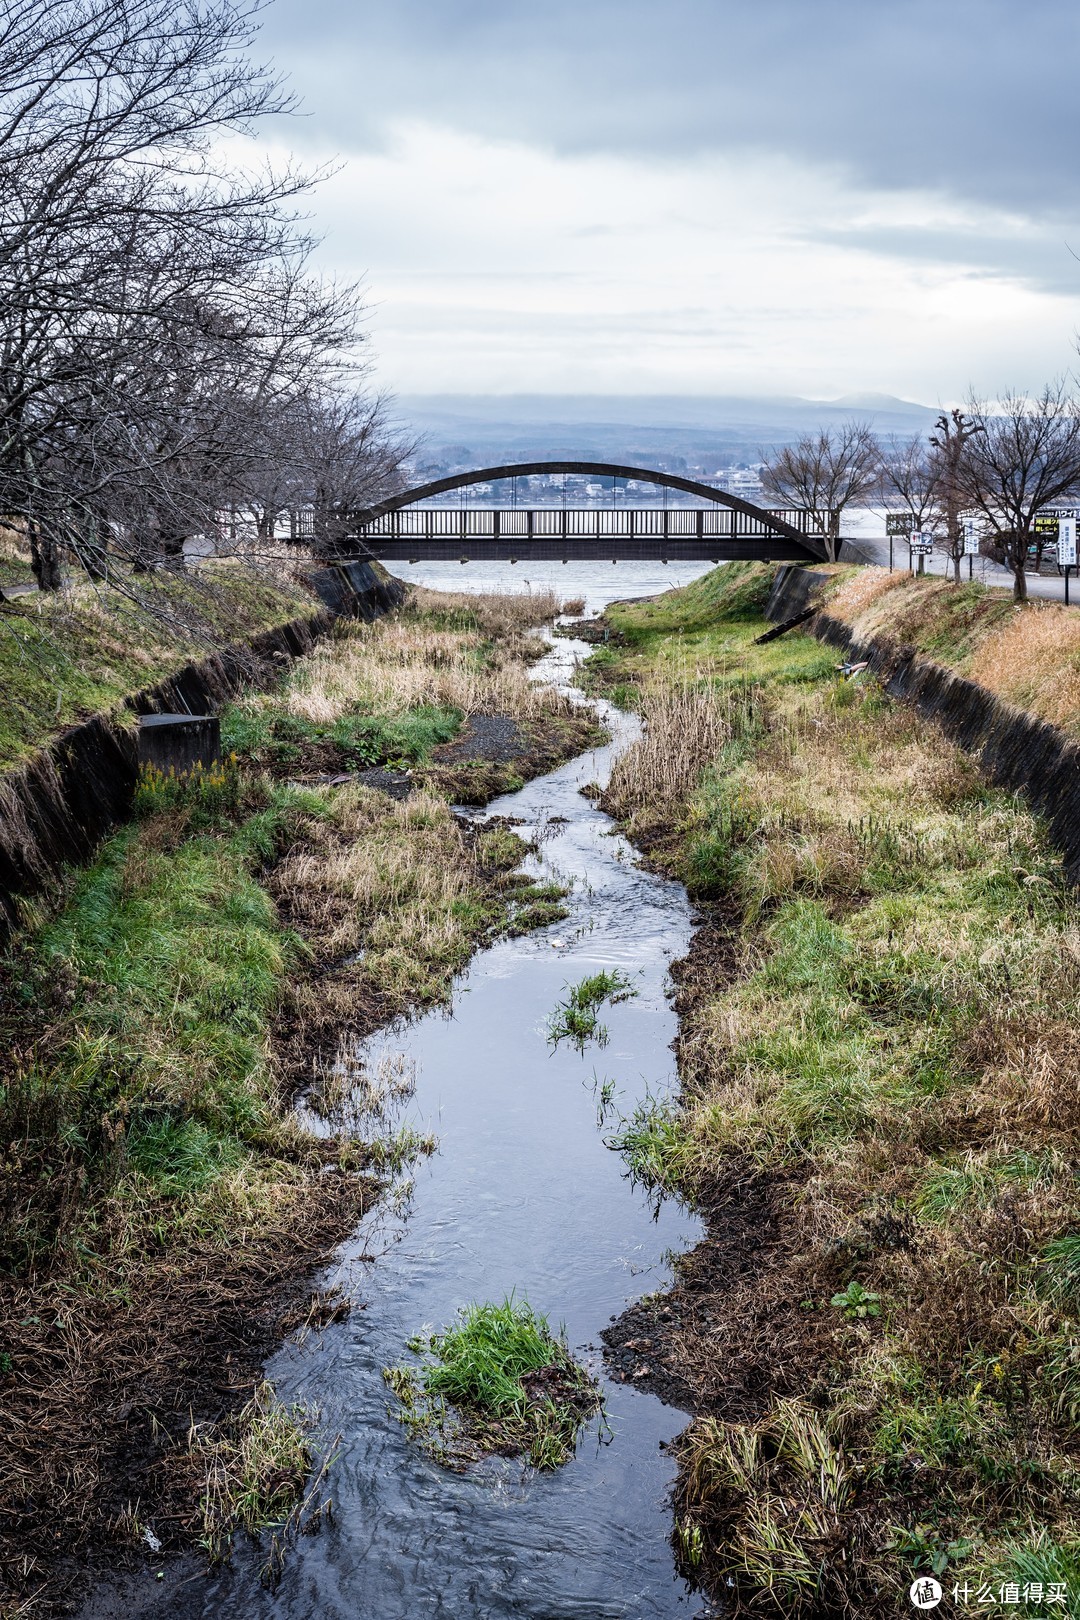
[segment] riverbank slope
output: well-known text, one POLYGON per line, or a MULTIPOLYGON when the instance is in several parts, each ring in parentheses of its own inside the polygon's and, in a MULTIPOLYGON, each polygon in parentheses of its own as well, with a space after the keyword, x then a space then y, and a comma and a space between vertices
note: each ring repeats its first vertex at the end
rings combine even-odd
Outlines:
MULTIPOLYGON (((615 1361, 647 1365, 655 1387, 689 1402, 699 1415, 680 1443, 676 1541, 685 1564, 735 1612, 824 1615, 910 1612, 906 1587, 922 1571, 996 1609, 1024 1613, 1062 1613, 1058 1595, 1080 1572, 1080 1505, 1075 1415, 1080 1403, 1080 1204, 1076 1139, 1080 942, 1074 894, 1041 825, 1015 796, 988 787, 969 758, 865 675, 843 678, 834 651, 798 631, 758 646, 773 569, 730 565, 663 599, 611 608, 591 676, 643 710, 648 733, 615 772, 605 803, 653 862, 686 882, 703 915, 693 950, 678 970, 680 1109, 645 1108, 622 1126, 620 1142, 633 1175, 694 1199, 709 1219, 709 1238, 682 1262, 674 1291, 633 1311, 610 1335, 615 1361)), ((1061 684, 1072 680, 1072 641, 988 599, 935 582, 893 585, 840 569, 828 609, 866 627, 889 603, 906 639, 959 668, 998 669, 1009 696, 1047 705, 1056 657, 1061 684), (1042 648, 1038 674, 1017 667, 1016 644, 1042 648)))

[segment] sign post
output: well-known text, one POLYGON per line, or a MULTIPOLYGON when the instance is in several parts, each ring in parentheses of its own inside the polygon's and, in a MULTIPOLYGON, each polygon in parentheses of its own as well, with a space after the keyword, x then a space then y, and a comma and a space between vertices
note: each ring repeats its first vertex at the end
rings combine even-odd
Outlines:
POLYGON ((1059 535, 1059 515, 1055 512, 1050 511, 1035 514, 1031 528, 1038 541, 1037 555, 1041 560, 1042 550, 1047 542, 1057 542, 1059 535))
POLYGON ((933 540, 930 532, 912 529, 909 539, 910 555, 918 557, 918 573, 922 574, 924 570, 924 561, 926 556, 932 554, 933 546, 933 540))
POLYGON ((1058 562, 1064 568, 1065 588, 1064 595, 1065 605, 1069 606, 1069 592, 1070 570, 1077 565, 1077 517, 1075 512, 1058 517, 1058 562))
POLYGON ((915 525, 913 517, 906 513, 886 513, 886 531, 889 542, 889 567, 891 572, 894 566, 894 542, 897 537, 907 539, 915 525))
POLYGON ((963 522, 963 529, 964 553, 969 559, 969 582, 973 577, 973 558, 979 551, 979 539, 976 520, 972 518, 965 518, 963 522))

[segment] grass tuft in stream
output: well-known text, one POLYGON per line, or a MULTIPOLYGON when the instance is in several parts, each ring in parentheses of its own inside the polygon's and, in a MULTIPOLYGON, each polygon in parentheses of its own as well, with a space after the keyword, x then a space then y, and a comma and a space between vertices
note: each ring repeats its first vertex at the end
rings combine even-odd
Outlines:
POLYGON ((548 1024, 548 1040, 556 1048, 562 1040, 569 1040, 581 1053, 589 1039, 601 1046, 605 1046, 609 1038, 608 1029, 598 1021, 598 1011, 604 1003, 615 1004, 635 997, 638 993, 627 976, 619 970, 603 970, 569 987, 565 1000, 557 1004, 548 1024))
MULTIPOLYGON (((305 1485, 315 1460, 309 1436, 318 1414, 299 1404, 286 1406, 279 1400, 269 1382, 259 1385, 249 1403, 226 1424, 208 1436, 193 1428, 189 1438, 188 1462, 204 1476, 204 1486, 200 1501, 200 1543, 216 1564, 228 1560, 236 1533, 243 1529, 253 1536, 266 1527, 286 1525, 306 1496, 305 1485)), ((328 1459, 319 1474, 325 1474, 328 1459)))
POLYGON ((534 1468, 548 1470, 562 1465, 573 1455, 580 1427, 603 1407, 596 1381, 573 1359, 563 1335, 554 1336, 545 1317, 511 1296, 499 1304, 474 1304, 461 1312, 458 1326, 410 1342, 409 1348, 424 1358, 419 1367, 399 1366, 384 1368, 384 1378, 400 1402, 398 1417, 436 1460, 458 1470, 486 1455, 523 1455, 534 1468))

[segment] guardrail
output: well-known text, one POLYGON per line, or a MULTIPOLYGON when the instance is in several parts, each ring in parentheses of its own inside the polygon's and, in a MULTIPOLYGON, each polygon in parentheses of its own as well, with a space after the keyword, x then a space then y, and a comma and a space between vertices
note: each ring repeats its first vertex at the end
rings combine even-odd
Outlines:
POLYGON ((770 509, 761 519, 727 507, 699 508, 484 508, 463 506, 455 508, 414 506, 397 509, 358 527, 357 535, 365 540, 387 539, 597 539, 613 537, 632 539, 769 539, 777 534, 766 518, 773 516, 810 537, 821 533, 828 515, 815 516, 802 510, 770 509))

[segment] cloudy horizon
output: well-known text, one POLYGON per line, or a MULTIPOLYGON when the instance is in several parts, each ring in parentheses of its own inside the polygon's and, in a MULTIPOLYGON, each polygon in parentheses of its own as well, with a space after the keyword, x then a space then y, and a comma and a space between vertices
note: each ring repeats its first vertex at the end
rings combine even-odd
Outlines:
POLYGON ((916 0, 883 10, 843 0, 821 0, 812 12, 797 0, 676 0, 661 10, 629 0, 550 0, 542 13, 506 0, 399 0, 394 7, 275 0, 263 16, 262 47, 289 79, 304 112, 271 130, 271 155, 340 165, 309 203, 324 270, 366 280, 379 384, 400 393, 787 394, 822 400, 878 391, 933 405, 1010 389, 1030 390, 1075 367, 1080 269, 1080 194, 1069 83, 1080 23, 1059 0, 1033 0, 1022 17, 998 0, 960 0, 947 10, 916 0))

